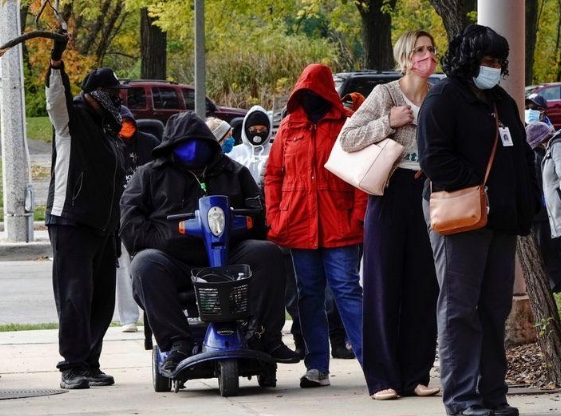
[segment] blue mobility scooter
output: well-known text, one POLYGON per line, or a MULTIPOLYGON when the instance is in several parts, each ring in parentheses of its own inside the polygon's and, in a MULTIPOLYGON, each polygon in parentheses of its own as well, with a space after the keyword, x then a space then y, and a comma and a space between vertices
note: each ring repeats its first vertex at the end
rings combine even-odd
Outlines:
POLYGON ((185 308, 185 312, 191 329, 194 347, 192 355, 179 363, 171 378, 166 377, 160 373, 160 366, 170 352, 160 351, 157 345, 153 346, 152 362, 153 384, 155 392, 166 392, 171 390, 173 385, 175 392, 184 387, 186 380, 217 377, 221 396, 234 396, 238 393, 240 376, 249 378, 256 376, 260 387, 275 387, 277 364, 271 356, 263 352, 249 349, 246 338, 248 322, 248 292, 251 275, 250 267, 244 264, 227 265, 229 236, 252 228, 251 210, 231 210, 227 196, 206 196, 199 199, 199 209, 193 213, 181 214, 169 216, 168 220, 179 220, 179 233, 195 236, 203 239, 209 260, 210 267, 192 269, 191 277, 194 292, 180 293, 180 299, 185 308), (195 297, 197 308, 192 307, 195 297))

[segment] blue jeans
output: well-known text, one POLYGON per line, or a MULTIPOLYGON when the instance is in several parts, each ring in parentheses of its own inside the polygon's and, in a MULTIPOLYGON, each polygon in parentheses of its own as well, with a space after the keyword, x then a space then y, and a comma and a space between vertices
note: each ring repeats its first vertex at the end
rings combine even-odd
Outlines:
POLYGON ((298 293, 298 306, 302 333, 306 346, 305 364, 307 369, 316 369, 324 373, 329 373, 329 348, 328 323, 326 314, 325 297, 326 283, 330 285, 346 331, 357 358, 362 365, 362 289, 359 283, 360 244, 336 248, 322 248, 314 250, 298 249, 291 249, 295 269, 298 293))

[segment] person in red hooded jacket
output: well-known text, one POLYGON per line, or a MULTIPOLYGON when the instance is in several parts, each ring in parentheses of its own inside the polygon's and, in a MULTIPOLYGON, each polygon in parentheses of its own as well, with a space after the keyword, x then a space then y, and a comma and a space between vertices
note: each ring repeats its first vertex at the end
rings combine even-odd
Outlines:
POLYGON ((338 134, 346 120, 353 112, 343 106, 336 91, 331 70, 326 65, 312 64, 306 67, 296 83, 287 103, 287 115, 282 121, 271 149, 265 174, 265 196, 269 239, 281 246, 291 249, 296 276, 298 293, 298 305, 303 337, 306 345, 305 362, 307 373, 299 379, 301 388, 329 386, 329 340, 325 304, 325 291, 327 282, 332 291, 344 325, 357 358, 361 363, 362 290, 359 283, 359 269, 366 195, 327 171, 324 167, 338 134))

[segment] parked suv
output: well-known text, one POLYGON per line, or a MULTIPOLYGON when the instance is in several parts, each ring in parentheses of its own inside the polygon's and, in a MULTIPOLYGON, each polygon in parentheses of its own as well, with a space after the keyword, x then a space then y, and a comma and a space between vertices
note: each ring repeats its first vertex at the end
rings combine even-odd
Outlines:
MULTIPOLYGON (((333 78, 335 83, 335 87, 340 97, 344 97, 347 93, 357 92, 367 97, 376 85, 390 82, 399 79, 403 75, 399 72, 393 71, 362 70, 364 71, 334 73, 333 78)), ((273 125, 273 132, 275 135, 286 108, 279 109, 275 108, 272 113, 273 125)), ((441 73, 435 73, 429 77, 429 82, 434 84, 445 78, 445 74, 441 73)), ((285 104, 288 97, 285 98, 285 104)))
POLYGON ((554 82, 550 83, 544 83, 537 85, 527 86, 525 90, 525 96, 527 97, 532 94, 536 94, 543 97, 547 102, 547 115, 554 126, 557 129, 561 128, 561 82, 554 82))
MULTIPOLYGON (((376 85, 390 82, 398 79, 403 76, 400 72, 394 71, 385 71, 365 70, 363 71, 351 72, 335 73, 334 78, 335 86, 337 91, 341 97, 349 93, 357 92, 367 97, 376 85)), ((446 76, 441 73, 435 73, 429 77, 429 82, 435 84, 446 76)))
MULTIPOLYGON (((154 134, 161 139, 164 125, 170 116, 181 111, 194 111, 195 103, 195 91, 193 86, 168 81, 156 80, 121 80, 130 88, 121 90, 121 97, 123 104, 129 108, 137 120, 140 129, 154 134)), ((213 116, 226 121, 234 128, 234 136, 239 138, 241 131, 241 126, 247 110, 243 109, 220 106, 207 97, 206 102, 206 117, 213 116)))

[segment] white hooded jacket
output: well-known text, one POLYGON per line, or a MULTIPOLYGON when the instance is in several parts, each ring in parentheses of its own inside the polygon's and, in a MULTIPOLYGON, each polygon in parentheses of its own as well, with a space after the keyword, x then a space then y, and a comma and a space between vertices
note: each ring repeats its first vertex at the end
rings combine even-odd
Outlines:
MULTIPOLYGON (((262 188, 264 173, 271 146, 271 131, 272 124, 269 116, 263 107, 256 105, 251 108, 246 115, 243 122, 241 135, 242 143, 235 146, 228 155, 230 158, 240 163, 248 168, 258 185, 262 188), (268 121, 268 133, 265 139, 258 144, 254 144, 250 139, 247 127, 248 121, 252 117, 252 113, 261 112, 268 121)), ((258 124, 254 122, 252 125, 258 124)))

